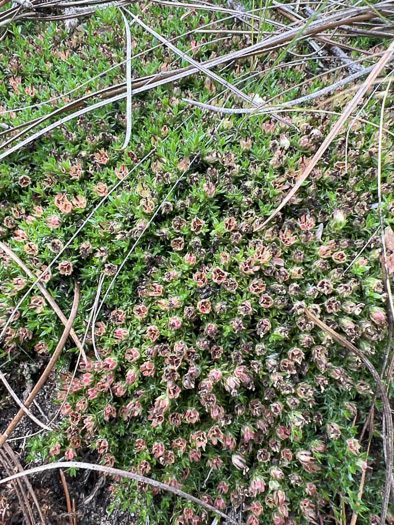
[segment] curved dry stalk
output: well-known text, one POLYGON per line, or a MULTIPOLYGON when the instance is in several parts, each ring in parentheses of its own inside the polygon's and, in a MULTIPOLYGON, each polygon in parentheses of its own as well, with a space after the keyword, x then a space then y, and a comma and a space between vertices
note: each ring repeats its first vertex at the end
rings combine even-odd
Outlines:
MULTIPOLYGON (((279 113, 291 113, 295 112, 308 113, 324 114, 326 115, 341 116, 340 112, 315 108, 301 107, 283 108, 277 107, 276 110, 279 113)), ((354 117, 354 120, 371 126, 379 129, 379 125, 367 119, 360 117, 354 117)), ((257 116, 266 114, 263 110, 252 114, 251 116, 257 116)), ((386 128, 384 128, 384 132, 394 137, 394 132, 393 132, 386 128)), ((201 105, 201 109, 209 109, 209 107, 215 108, 218 106, 201 105)), ((182 99, 186 101, 189 99, 182 99)))
MULTIPOLYGON (((377 172, 378 194, 378 205, 379 219, 381 231, 381 239, 383 256, 384 278, 386 291, 388 296, 387 301, 389 309, 389 314, 392 320, 394 320, 394 311, 393 298, 389 276, 387 261, 387 255, 386 244, 384 236, 384 222, 382 204, 382 160, 383 156, 382 148, 383 130, 384 114, 387 98, 393 77, 391 76, 390 81, 387 85, 381 107, 380 123, 378 141, 378 161, 377 172)), ((394 365, 394 352, 389 368, 389 373, 387 377, 387 386, 390 382, 392 368, 394 365)), ((384 374, 387 365, 388 357, 387 353, 383 365, 382 374, 384 374)))
POLYGON ((382 509, 380 521, 381 525, 385 524, 390 496, 392 480, 393 456, 393 443, 392 439, 393 433, 393 423, 390 404, 387 394, 379 374, 373 365, 362 351, 361 351, 346 339, 305 308, 305 314, 313 323, 319 327, 334 339, 339 344, 355 354, 364 364, 375 380, 377 387, 382 399, 385 430, 383 433, 383 441, 386 458, 386 479, 382 505, 382 509))
MULTIPOLYGON (((59 318, 66 327, 67 324, 67 319, 56 302, 46 288, 38 281, 36 281, 36 286, 53 309, 59 318)), ((0 250, 3 250, 13 261, 17 263, 20 267, 27 275, 30 279, 35 279, 34 275, 31 271, 23 262, 13 251, 11 248, 4 243, 0 241, 0 250)), ((80 341, 78 337, 73 329, 70 330, 70 335, 79 350, 86 361, 86 355, 84 351, 83 346, 80 341)))
POLYGON ((365 250, 368 246, 374 237, 379 231, 380 230, 380 226, 378 226, 378 227, 371 235, 367 241, 359 251, 354 257, 347 267, 345 269, 343 273, 345 275, 354 264, 355 262, 365 250))
MULTIPOLYGON (((361 478, 359 488, 357 496, 360 501, 363 495, 365 483, 367 472, 367 468, 362 470, 361 478)), ((373 434, 373 427, 374 411, 372 411, 370 422, 370 428, 366 453, 367 457, 368 457, 372 440, 373 434)), ((354 511, 352 514, 351 520, 349 525, 356 525, 358 518, 358 514, 354 511)))
MULTIPOLYGON (((25 407, 30 407, 39 392, 45 383, 53 369, 61 353, 69 335, 73 323, 77 313, 79 302, 80 290, 78 282, 74 279, 75 288, 74 299, 69 319, 68 320, 63 333, 54 352, 45 369, 38 381, 25 402, 25 407)), ((25 414, 25 410, 21 408, 18 412, 2 435, 0 437, 0 448, 1 448, 25 414)))
POLYGON ((102 286, 105 278, 105 274, 102 274, 99 281, 94 302, 91 313, 89 317, 84 337, 84 341, 86 340, 89 329, 91 326, 91 333, 92 343, 96 359, 99 361, 102 361, 101 357, 97 349, 95 338, 95 319, 96 313, 100 298, 102 286))
POLYGON ((19 478, 23 476, 61 468, 78 468, 100 472, 129 479, 155 487, 173 494, 188 500, 202 507, 211 512, 220 516, 230 524, 237 525, 236 521, 214 507, 195 497, 179 489, 173 487, 161 482, 127 471, 110 467, 82 462, 71 461, 69 462, 56 462, 26 470, 22 473, 18 473, 0 480, 0 485, 19 478))

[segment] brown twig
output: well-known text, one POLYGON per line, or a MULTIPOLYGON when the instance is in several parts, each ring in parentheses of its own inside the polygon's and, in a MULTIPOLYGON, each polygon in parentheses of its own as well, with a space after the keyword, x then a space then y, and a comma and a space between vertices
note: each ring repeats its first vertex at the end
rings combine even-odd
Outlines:
MULTIPOLYGON (((65 326, 67 325, 67 319, 56 302, 46 288, 42 284, 41 282, 37 282, 37 287, 65 326)), ((14 253, 12 249, 4 243, 0 241, 0 249, 4 251, 12 260, 18 264, 21 268, 31 279, 35 280, 35 276, 31 271, 18 256, 14 253)), ((70 330, 70 335, 79 350, 86 361, 86 355, 84 351, 83 346, 80 341, 78 337, 73 329, 70 330)))
MULTIPOLYGON (((75 288, 74 301, 72 307, 70 316, 66 324, 64 331, 52 356, 40 378, 25 402, 25 407, 30 407, 38 393, 44 385, 61 353, 66 342, 76 315, 79 303, 80 287, 75 279, 75 288)), ((11 422, 4 433, 0 437, 0 449, 10 435, 14 430, 26 412, 21 409, 16 415, 11 422)))
POLYGON ((69 525, 74 525, 73 512, 70 497, 66 480, 64 474, 62 470, 60 470, 60 474, 61 480, 65 494, 66 499, 67 511, 69 515, 69 525))
POLYGON ((69 462, 56 462, 25 470, 23 474, 18 473, 0 480, 0 485, 8 482, 23 476, 50 470, 61 468, 78 468, 102 472, 115 476, 118 476, 136 481, 142 483, 147 484, 188 500, 204 508, 210 512, 217 514, 226 520, 231 524, 237 525, 237 522, 219 510, 205 502, 181 490, 161 482, 127 471, 110 467, 82 462, 71 461, 69 462))
MULTIPOLYGON (((378 195, 378 203, 379 219, 381 232, 382 254, 381 265, 382 263, 383 279, 384 285, 387 295, 387 302, 389 325, 389 341, 391 346, 391 341, 394 318, 394 306, 388 267, 386 241, 384 231, 384 222, 382 202, 382 181, 383 135, 383 127, 385 106, 393 77, 391 77, 389 83, 386 88, 381 108, 380 123, 378 141, 378 165, 377 169, 378 195)), ((389 387, 394 365, 394 351, 388 367, 386 386, 386 391, 388 392, 389 387)), ((384 360, 382 370, 382 375, 384 375, 389 360, 390 348, 388 346, 384 360)))

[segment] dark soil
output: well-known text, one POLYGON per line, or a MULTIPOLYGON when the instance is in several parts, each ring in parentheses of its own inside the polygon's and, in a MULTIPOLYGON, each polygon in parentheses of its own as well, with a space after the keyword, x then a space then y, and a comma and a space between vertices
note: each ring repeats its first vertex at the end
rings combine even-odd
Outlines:
MULTIPOLYGON (((135 519, 127 512, 116 511, 110 516, 106 510, 110 502, 110 496, 109 489, 110 481, 96 472, 80 471, 76 477, 70 477, 66 472, 65 475, 71 500, 75 500, 77 519, 77 525, 130 525, 135 523, 135 519)), ((70 525, 69 516, 67 512, 66 498, 58 469, 30 476, 29 479, 48 525, 70 525)), ((15 490, 14 484, 0 485, 0 525, 23 525, 32 523, 26 519, 15 490)), ((27 451, 25 437, 40 430, 28 417, 24 417, 9 441, 11 447, 23 468, 28 469, 36 465, 26 462, 27 451)), ((52 377, 37 396, 36 400, 41 410, 34 405, 31 410, 41 421, 46 421, 44 414, 50 421, 58 409, 52 402, 55 385, 55 377, 52 377)), ((3 432, 16 413, 16 409, 12 404, 5 391, 1 391, 0 414, 0 433, 3 432)), ((29 393, 26 387, 26 377, 7 377, 20 399, 25 399, 29 393)), ((34 502, 26 490, 26 496, 37 524, 41 524, 34 502)), ((2 478, 7 475, 5 468, 1 464, 2 478)), ((89 462, 95 459, 87 455, 84 460, 89 462)))

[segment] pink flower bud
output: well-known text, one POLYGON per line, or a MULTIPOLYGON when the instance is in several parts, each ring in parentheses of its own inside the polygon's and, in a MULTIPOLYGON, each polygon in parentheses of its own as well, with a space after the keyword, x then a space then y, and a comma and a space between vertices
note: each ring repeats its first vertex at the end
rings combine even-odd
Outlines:
POLYGON ((126 377, 126 384, 129 385, 134 384, 137 379, 137 374, 135 370, 133 369, 131 369, 127 372, 126 377))
POLYGON ((155 458, 159 458, 159 457, 163 456, 164 452, 165 452, 165 448, 163 443, 157 443, 153 445, 152 450, 153 455, 154 453, 155 458))
POLYGON ((216 369, 212 369, 209 374, 209 379, 214 382, 219 382, 222 378, 222 373, 220 370, 216 369))
POLYGON ((218 497, 215 501, 214 504, 215 508, 219 509, 220 510, 225 510, 227 505, 225 501, 222 497, 218 497))
POLYGON ((387 323, 387 319, 385 311, 378 307, 374 307, 369 311, 371 312, 370 316, 372 321, 379 326, 384 325, 387 323))
POLYGON ((139 351, 135 348, 130 348, 126 350, 125 354, 125 358, 128 362, 132 363, 136 361, 137 361, 140 356, 140 355, 139 351))
POLYGON ((252 515, 250 515, 247 520, 246 525, 259 525, 259 520, 256 516, 252 515))
POLYGON ((158 338, 160 335, 159 329, 155 326, 154 325, 148 327, 146 333, 146 337, 153 342, 155 342, 158 338))
POLYGON ((224 494, 228 493, 229 489, 229 485, 225 482, 224 481, 220 482, 217 488, 218 493, 220 494, 224 494))
MULTIPOLYGON (((250 490, 252 491, 253 495, 261 494, 261 493, 265 492, 266 487, 264 479, 259 476, 256 477, 252 479, 250 486, 250 490)), ((254 514, 256 514, 255 511, 254 514)))
POLYGON ((232 456, 232 462, 235 467, 240 470, 244 470, 247 469, 246 461, 244 457, 243 456, 239 454, 236 454, 232 456))
POLYGON ((182 325, 182 320, 177 317, 172 317, 168 322, 168 327, 172 330, 176 330, 180 329, 182 325))
POLYGON ((50 455, 52 456, 59 455, 60 451, 60 445, 61 444, 57 443, 50 449, 50 455))
POLYGON ((272 477, 276 480, 281 480, 284 478, 284 474, 282 470, 279 468, 272 468, 270 473, 272 477))
POLYGON ((67 449, 65 453, 65 458, 66 460, 71 461, 74 459, 75 455, 75 454, 74 450, 70 449, 67 449))
POLYGON ((110 357, 108 357, 103 360, 104 369, 109 371, 111 370, 114 370, 117 366, 117 361, 110 357))
POLYGON ((187 253, 184 258, 184 259, 187 264, 194 265, 196 262, 196 257, 195 255, 191 253, 187 253))
POLYGON ((352 453, 356 455, 359 453, 361 447, 359 441, 356 439, 351 438, 346 440, 348 450, 352 453))
POLYGON ((114 333, 114 337, 119 340, 123 340, 127 338, 129 334, 128 330, 121 328, 117 328, 114 333))

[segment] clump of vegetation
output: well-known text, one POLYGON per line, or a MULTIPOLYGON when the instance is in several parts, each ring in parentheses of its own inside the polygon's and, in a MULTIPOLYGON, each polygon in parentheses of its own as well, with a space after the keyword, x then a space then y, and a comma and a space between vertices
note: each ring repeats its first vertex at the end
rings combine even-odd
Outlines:
MULTIPOLYGON (((377 523, 385 475, 380 440, 374 440, 374 456, 370 459, 360 435, 377 388, 360 358, 338 345, 333 337, 310 321, 306 309, 358 347, 381 370, 388 339, 387 295, 382 274, 381 212, 389 225, 394 222, 391 133, 378 133, 383 96, 369 99, 347 130, 337 136, 319 165, 289 204, 266 225, 266 221, 300 177, 334 122, 332 112, 340 112, 353 92, 336 97, 322 110, 290 113, 281 123, 271 115, 218 115, 183 101, 191 98, 225 107, 226 95, 214 81, 201 75, 133 97, 131 143, 123 151, 125 105, 122 101, 71 120, 9 156, 1 169, 1 238, 37 276, 46 271, 43 281, 65 313, 71 309, 75 277, 81 285, 81 301, 74 329, 85 345, 86 359, 71 345, 62 357, 57 398, 62 416, 52 431, 30 439, 30 457, 44 461, 86 459, 149 477, 192 495, 247 524, 346 523, 346 515, 359 514, 359 523, 377 523), (372 467, 362 495, 359 480, 372 467)), ((25 22, 32 31, 25 41, 11 31, 4 41, 15 49, 0 89, 4 110, 42 101, 84 82, 83 67, 96 74, 122 60, 125 41, 120 33, 121 14, 113 7, 89 18, 70 36, 58 24, 25 22)), ((62 329, 55 314, 37 290, 28 295, 9 324, 9 315, 33 282, 4 252, 0 252, 2 285, 1 320, 4 332, 2 357, 9 372, 28 356, 41 366, 55 348, 62 329)), ((296 98, 298 83, 310 77, 313 90, 323 87, 318 61, 294 60, 292 54, 273 51, 266 59, 252 58, 220 72, 223 77, 262 103, 261 94, 282 102, 296 98)), ((214 518, 201 506, 141 482, 112 479, 113 504, 138 514, 139 523, 203 524, 214 518)), ((191 32, 176 44, 200 61, 250 45, 272 26, 268 20, 255 34, 237 35, 212 43, 195 31, 205 24, 234 29, 234 18, 220 23, 221 13, 193 14, 180 19, 174 8, 154 4, 143 18, 166 34, 191 32)), ((133 63, 135 77, 168 70, 172 58, 163 45, 133 63)), ((155 44, 143 30, 135 29, 132 42, 133 55, 155 44)), ((4 122, 18 125, 34 115, 26 108, 22 113, 7 112, 4 122)), ((106 82, 120 83, 119 68, 106 73, 106 82)), ((373 49, 376 41, 358 37, 358 48, 373 49)), ((308 43, 297 45, 298 52, 308 53, 308 43)), ((102 87, 98 78, 88 88, 102 87)), ((47 113, 41 106, 33 117, 47 113)))

